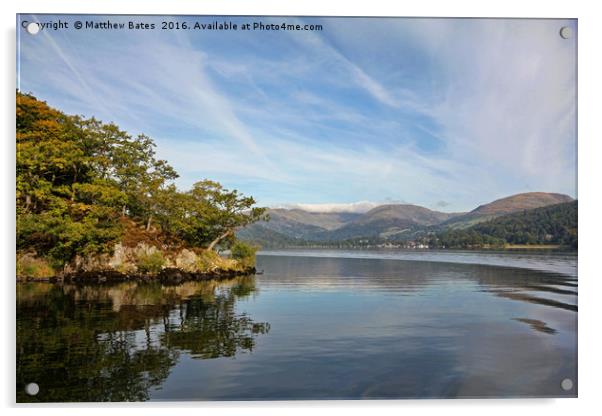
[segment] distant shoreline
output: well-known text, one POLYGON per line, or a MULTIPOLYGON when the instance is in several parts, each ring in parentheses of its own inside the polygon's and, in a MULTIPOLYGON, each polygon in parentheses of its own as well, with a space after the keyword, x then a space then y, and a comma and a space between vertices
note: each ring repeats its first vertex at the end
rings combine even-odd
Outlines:
POLYGON ((559 245, 550 244, 546 245, 547 244, 537 245, 513 244, 509 244, 502 248, 508 250, 518 249, 533 250, 556 250, 561 249, 569 251, 576 251, 578 250, 570 247, 566 247, 559 245))
POLYGON ((316 245, 296 246, 274 247, 262 247, 257 254, 261 254, 261 251, 284 250, 317 249, 342 250, 361 250, 370 249, 393 250, 416 251, 451 251, 455 250, 468 251, 504 251, 537 250, 548 250, 572 252, 577 252, 578 249, 570 246, 566 246, 550 244, 532 245, 506 244, 508 245, 495 247, 492 246, 488 247, 422 247, 418 248, 386 246, 348 246, 344 247, 336 246, 320 246, 316 245))

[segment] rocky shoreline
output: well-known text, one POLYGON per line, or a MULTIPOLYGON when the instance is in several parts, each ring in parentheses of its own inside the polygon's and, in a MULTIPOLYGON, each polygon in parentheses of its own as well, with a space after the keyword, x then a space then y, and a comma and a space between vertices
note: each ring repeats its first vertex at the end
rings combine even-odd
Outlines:
POLYGON ((126 246, 118 242, 110 253, 82 256, 76 256, 74 260, 60 269, 52 266, 47 260, 34 252, 18 253, 17 260, 17 282, 40 282, 89 284, 134 281, 157 281, 165 283, 178 283, 188 281, 219 280, 256 274, 254 251, 249 257, 241 258, 223 257, 213 250, 188 249, 170 250, 166 247, 159 247, 140 242, 134 246, 126 246))
POLYGON ((254 275, 256 271, 255 267, 251 267, 241 270, 222 270, 218 269, 210 272, 190 272, 177 268, 166 268, 155 274, 134 273, 128 274, 113 270, 84 271, 76 273, 69 273, 62 276, 55 276, 43 278, 23 277, 17 276, 17 283, 41 282, 50 283, 100 284, 105 283, 132 281, 157 281, 163 283, 176 284, 191 281, 221 280, 237 277, 254 275))

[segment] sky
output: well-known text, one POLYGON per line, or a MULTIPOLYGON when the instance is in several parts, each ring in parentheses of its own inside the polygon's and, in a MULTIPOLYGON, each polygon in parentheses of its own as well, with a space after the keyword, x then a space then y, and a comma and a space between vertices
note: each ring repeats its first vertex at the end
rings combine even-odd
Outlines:
POLYGON ((576 198, 577 141, 576 120, 576 20, 379 18, 209 17, 22 15, 18 16, 17 87, 69 114, 78 114, 114 123, 133 135, 145 133, 156 141, 158 158, 166 159, 181 174, 176 183, 182 190, 207 177, 255 198, 260 206, 297 207, 309 210, 363 212, 382 203, 411 203, 446 212, 470 210, 481 204, 516 193, 538 191, 564 193, 576 198), (74 29, 75 21, 155 23, 155 30, 110 30, 74 29), (162 22, 237 23, 238 30, 161 30, 162 22), (242 23, 323 25, 320 31, 241 30, 242 23), (44 23, 68 22, 68 29, 44 28, 35 36, 20 28, 22 20, 44 23), (573 37, 564 40, 558 33, 563 26, 571 27, 573 37))

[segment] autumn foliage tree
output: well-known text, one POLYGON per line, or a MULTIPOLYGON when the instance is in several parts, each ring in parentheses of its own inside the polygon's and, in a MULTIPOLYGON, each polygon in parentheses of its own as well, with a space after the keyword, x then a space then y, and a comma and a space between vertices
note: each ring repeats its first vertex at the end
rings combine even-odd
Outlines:
POLYGON ((108 150, 101 149, 96 131, 86 127, 95 125, 95 120, 84 120, 79 117, 69 117, 28 95, 17 94, 17 138, 16 186, 17 228, 17 249, 27 248, 46 254, 58 264, 63 264, 76 255, 107 251, 111 243, 121 236, 121 227, 113 206, 125 202, 125 195, 114 186, 114 181, 98 173, 108 150))
POLYGON ((16 121, 17 132, 16 191, 17 225, 17 249, 34 251, 53 260, 56 265, 64 265, 76 256, 107 252, 124 236, 124 220, 132 222, 145 231, 168 235, 192 247, 214 249, 216 245, 231 244, 234 240, 234 230, 265 217, 265 209, 256 207, 254 199, 223 188, 219 183, 207 180, 196 183, 191 190, 184 192, 178 190, 173 181, 179 176, 166 160, 156 159, 155 144, 147 135, 133 137, 113 124, 106 124, 95 119, 67 115, 38 100, 34 96, 17 92, 16 121))

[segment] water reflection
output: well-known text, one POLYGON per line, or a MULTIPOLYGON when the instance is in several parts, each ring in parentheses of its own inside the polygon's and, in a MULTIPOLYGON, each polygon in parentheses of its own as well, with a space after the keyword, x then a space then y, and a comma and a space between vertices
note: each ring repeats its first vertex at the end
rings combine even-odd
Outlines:
POLYGON ((255 337, 260 334, 266 334, 270 328, 269 323, 257 323, 244 314, 237 316, 234 309, 236 299, 248 296, 251 292, 251 287, 243 285, 237 285, 226 291, 222 291, 209 302, 201 296, 191 296, 180 305, 179 316, 175 321, 169 320, 164 324, 164 338, 166 346, 189 352, 194 358, 206 358, 231 357, 240 351, 252 351, 255 344, 255 337))
POLYGON ((540 332, 548 334, 554 334, 558 331, 554 329, 549 327, 545 322, 538 320, 534 319, 520 318, 514 318, 514 320, 527 324, 533 329, 540 332))
POLYGON ((259 266, 270 271, 261 278, 265 287, 293 288, 297 290, 318 292, 356 290, 382 292, 390 294, 413 296, 446 286, 446 291, 457 290, 470 292, 477 291, 512 300, 547 306, 577 312, 577 278, 559 273, 542 272, 512 267, 403 260, 364 258, 350 258, 346 259, 322 257, 305 258, 298 255, 281 257, 271 255, 259 257, 259 266))
POLYGON ((258 267, 266 272, 261 276, 222 282, 190 282, 175 286, 129 283, 101 286, 58 286, 39 284, 19 284, 17 300, 17 376, 19 401, 182 400, 256 400, 463 397, 574 397, 577 392, 577 281, 576 276, 511 267, 512 257, 505 260, 506 266, 387 259, 284 256, 258 256, 258 267), (41 385, 39 397, 26 397, 22 387, 31 381, 41 385), (561 390, 559 381, 569 377, 576 383, 572 391, 561 390))
POLYGON ((149 389, 162 385, 183 351, 200 358, 228 357, 253 350, 256 337, 269 331, 269 324, 256 322, 249 316, 237 313, 235 307, 237 300, 250 296, 256 291, 253 276, 218 282, 189 282, 176 286, 165 286, 158 283, 125 283, 103 286, 88 286, 37 284, 21 284, 17 288, 17 401, 140 401, 149 399, 149 389), (35 398, 25 394, 24 387, 29 381, 40 384, 40 392, 35 398))
POLYGON ((528 302, 530 303, 544 305, 576 312, 578 309, 577 305, 570 304, 563 302, 558 301, 551 299, 532 296, 522 293, 518 293, 499 291, 495 293, 497 296, 502 297, 513 300, 528 302))
POLYGON ((286 250, 266 250, 259 252, 260 256, 289 256, 321 258, 370 259, 385 259, 396 260, 470 264, 514 267, 558 273, 577 277, 577 253, 572 251, 526 250, 505 250, 501 251, 489 250, 440 250, 368 249, 345 250, 331 249, 288 249, 286 250))

